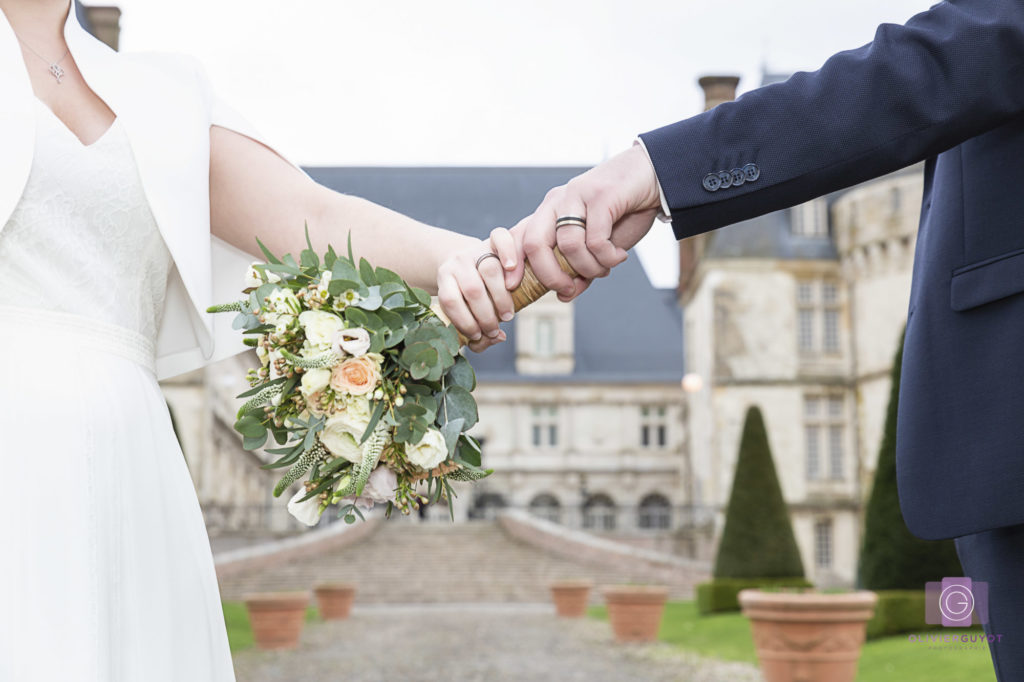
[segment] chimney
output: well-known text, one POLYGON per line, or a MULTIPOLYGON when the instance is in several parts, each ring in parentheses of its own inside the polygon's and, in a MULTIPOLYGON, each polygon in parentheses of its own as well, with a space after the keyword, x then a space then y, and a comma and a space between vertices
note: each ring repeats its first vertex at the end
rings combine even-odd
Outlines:
POLYGON ((704 112, 723 102, 735 100, 737 86, 739 81, 739 77, 733 76, 705 76, 697 80, 705 95, 705 103, 704 112))
MULTIPOLYGON (((690 294, 688 290, 702 255, 706 234, 700 234, 679 241, 679 278, 677 292, 680 304, 685 304, 690 294)), ((731 101, 735 99, 739 77, 733 76, 705 76, 697 80, 705 95, 705 102, 704 111, 708 111, 722 102, 731 101)))
POLYGON ((121 9, 115 6, 83 6, 90 31, 94 36, 115 50, 119 49, 119 42, 121 9))

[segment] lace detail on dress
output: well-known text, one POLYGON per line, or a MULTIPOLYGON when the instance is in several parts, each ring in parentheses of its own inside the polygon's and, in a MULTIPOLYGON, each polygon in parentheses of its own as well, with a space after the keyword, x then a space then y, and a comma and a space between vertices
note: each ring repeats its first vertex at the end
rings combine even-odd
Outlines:
POLYGON ((0 304, 74 314, 126 328, 154 341, 161 321, 171 257, 149 209, 129 143, 118 118, 94 144, 84 145, 41 100, 36 99, 37 117, 35 152, 31 172, 21 200, 0 235, 0 304))

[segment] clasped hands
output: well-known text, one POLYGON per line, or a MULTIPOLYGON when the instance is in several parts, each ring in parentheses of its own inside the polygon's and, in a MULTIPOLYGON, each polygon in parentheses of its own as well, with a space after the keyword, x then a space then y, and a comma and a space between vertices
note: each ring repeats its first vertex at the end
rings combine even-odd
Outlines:
POLYGON ((479 241, 449 256, 438 268, 438 298, 444 312, 456 327, 469 341, 469 347, 477 352, 505 340, 506 336, 498 322, 512 320, 515 310, 510 292, 520 285, 527 262, 539 281, 563 302, 571 301, 586 289, 594 278, 607 276, 614 267, 627 259, 627 253, 650 229, 660 205, 658 182, 650 161, 642 147, 635 145, 549 192, 535 211, 510 229, 495 228, 488 239, 479 241), (556 245, 578 276, 573 277, 562 271, 555 254, 556 245), (496 257, 481 257, 492 252, 496 257))

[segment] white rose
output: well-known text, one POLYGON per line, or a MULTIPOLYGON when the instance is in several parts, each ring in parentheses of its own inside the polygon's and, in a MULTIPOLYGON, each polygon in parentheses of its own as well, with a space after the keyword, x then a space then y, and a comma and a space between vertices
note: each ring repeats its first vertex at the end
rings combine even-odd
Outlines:
POLYGON ((331 375, 331 370, 326 368, 307 369, 303 374, 301 382, 301 392, 303 396, 307 398, 312 394, 327 387, 329 383, 331 375))
POLYGON ((299 316, 299 322, 305 330, 307 340, 311 345, 326 348, 331 344, 335 334, 343 327, 343 321, 336 314, 318 310, 303 311, 299 316))
POLYGON ((324 428, 320 434, 320 439, 323 445, 334 455, 345 459, 353 463, 362 463, 362 451, 355 438, 347 427, 336 422, 332 424, 332 418, 327 420, 324 428))
POLYGON ((377 503, 382 503, 393 502, 398 484, 397 477, 394 471, 384 465, 380 465, 371 474, 364 488, 362 497, 366 497, 377 503))
POLYGON ((426 470, 432 469, 447 459, 448 449, 443 435, 436 429, 429 429, 420 441, 413 445, 406 445, 406 455, 409 461, 426 470))
POLYGON ((320 518, 320 500, 318 496, 314 496, 308 500, 301 502, 298 501, 309 492, 303 487, 291 498, 287 504, 288 511, 297 519, 308 526, 313 526, 317 524, 320 518))
POLYGON ((333 347, 336 353, 341 357, 345 353, 355 356, 362 356, 369 350, 370 344, 370 336, 368 331, 363 328, 352 328, 350 329, 342 329, 335 334, 333 341, 333 347))
POLYGON ((343 400, 344 409, 338 412, 338 417, 351 426, 353 430, 358 431, 357 435, 361 436, 369 424, 371 412, 372 412, 369 399, 365 396, 345 396, 343 400))

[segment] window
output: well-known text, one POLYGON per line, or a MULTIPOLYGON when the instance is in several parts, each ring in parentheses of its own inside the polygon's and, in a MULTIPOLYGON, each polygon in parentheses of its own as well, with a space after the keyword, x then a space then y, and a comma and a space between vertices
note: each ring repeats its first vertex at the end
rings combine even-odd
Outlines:
POLYGON ((803 281, 797 283, 797 339, 799 352, 807 354, 818 352, 833 354, 840 352, 840 291, 837 283, 827 281, 803 281))
POLYGON ((589 529, 610 531, 616 528, 616 512, 614 503, 608 495, 598 494, 587 499, 583 506, 583 527, 589 529))
POLYGON ((826 464, 828 477, 833 480, 842 480, 844 476, 844 440, 845 430, 842 395, 804 396, 804 416, 806 463, 806 472, 808 480, 818 480, 824 477, 826 464), (823 459, 827 455, 827 462, 823 459))
POLYGON ((655 493, 645 496, 640 504, 638 515, 638 526, 642 529, 669 529, 671 525, 672 510, 669 501, 664 496, 655 493))
POLYGON ((502 495, 495 493, 484 492, 476 496, 468 514, 469 520, 492 520, 496 518, 499 511, 508 505, 502 495))
POLYGON ((793 234, 808 237, 820 237, 827 236, 828 231, 827 216, 827 204, 824 200, 816 199, 794 207, 791 212, 791 226, 793 234))
POLYGON ((557 405, 542 405, 531 407, 531 421, 532 443, 534 447, 555 447, 558 443, 557 405))
POLYGON ((555 352, 555 327, 554 320, 549 317, 541 317, 536 320, 535 333, 536 335, 535 344, 536 356, 543 358, 550 358, 554 356, 555 352))
POLYGON ((831 568, 833 564, 833 528, 831 519, 823 519, 816 522, 814 528, 814 543, 815 567, 823 569, 831 568))
POLYGON ((640 411, 640 445, 645 448, 664 448, 667 444, 667 411, 665 406, 641 406, 640 411))
POLYGON ((553 522, 558 523, 561 521, 561 507, 557 498, 550 494, 546 493, 542 493, 533 498, 529 505, 530 512, 537 517, 553 522))

